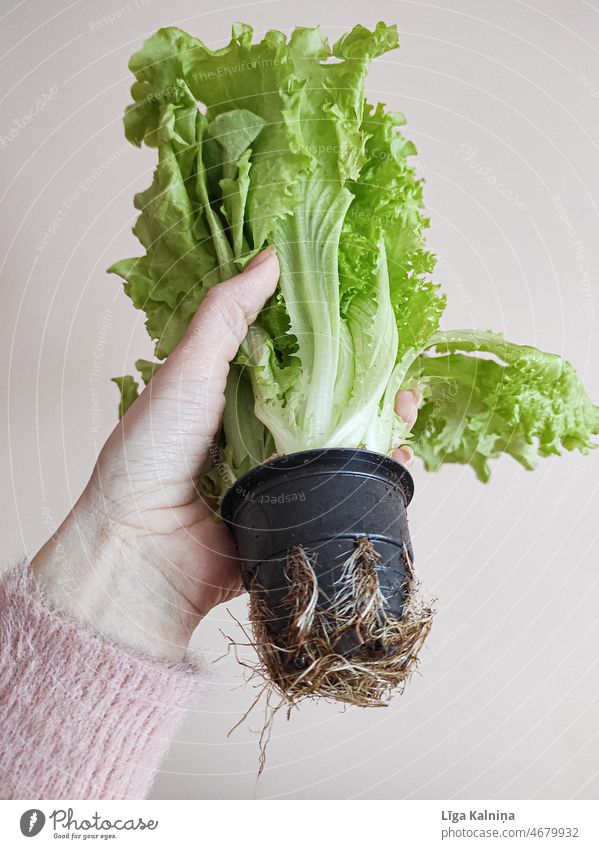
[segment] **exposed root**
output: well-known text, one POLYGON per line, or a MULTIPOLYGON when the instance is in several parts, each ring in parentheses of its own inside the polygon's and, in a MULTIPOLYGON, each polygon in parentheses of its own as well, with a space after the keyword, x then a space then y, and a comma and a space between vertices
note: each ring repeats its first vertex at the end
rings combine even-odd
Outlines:
POLYGON ((259 657, 256 664, 243 663, 264 683, 252 708, 266 691, 267 698, 266 718, 260 742, 260 773, 264 767, 265 750, 275 713, 286 704, 289 712, 303 699, 320 697, 362 707, 385 706, 393 692, 401 692, 416 667, 418 653, 431 628, 434 610, 421 601, 409 556, 405 551, 406 575, 402 618, 388 616, 375 567, 379 557, 369 540, 363 537, 345 563, 335 584, 333 598, 327 598, 319 588, 316 560, 300 547, 289 550, 286 572, 290 589, 275 610, 270 608, 268 591, 253 576, 250 587, 249 618, 253 629, 248 644, 254 647, 259 657), (284 627, 274 634, 273 621, 284 622, 284 627), (271 708, 271 696, 280 695, 280 702, 271 708))
POLYGON ((293 704, 304 698, 318 696, 361 706, 379 706, 398 688, 403 689, 417 662, 417 655, 431 627, 433 611, 417 599, 417 587, 409 561, 405 592, 404 613, 402 619, 390 618, 385 611, 385 600, 381 592, 375 567, 378 556, 370 541, 365 538, 358 542, 355 550, 345 563, 333 597, 324 604, 318 604, 318 581, 312 560, 302 548, 295 548, 289 551, 287 570, 291 589, 281 604, 289 616, 289 622, 276 637, 269 631, 269 623, 281 613, 270 610, 268 594, 254 578, 251 585, 249 616, 253 631, 253 642, 259 657, 258 671, 273 684, 286 701, 293 704), (336 648, 345 633, 354 634, 361 649, 357 655, 340 654, 336 648))

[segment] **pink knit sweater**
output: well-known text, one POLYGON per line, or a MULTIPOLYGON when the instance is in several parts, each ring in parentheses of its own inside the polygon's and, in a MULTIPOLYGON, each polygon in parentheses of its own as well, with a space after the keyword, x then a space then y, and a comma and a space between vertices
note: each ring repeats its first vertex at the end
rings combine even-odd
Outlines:
POLYGON ((30 573, 28 564, 22 563, 0 576, 0 799, 137 799, 146 796, 168 744, 206 673, 195 659, 177 665, 157 662, 117 646, 56 611, 45 602, 30 573))

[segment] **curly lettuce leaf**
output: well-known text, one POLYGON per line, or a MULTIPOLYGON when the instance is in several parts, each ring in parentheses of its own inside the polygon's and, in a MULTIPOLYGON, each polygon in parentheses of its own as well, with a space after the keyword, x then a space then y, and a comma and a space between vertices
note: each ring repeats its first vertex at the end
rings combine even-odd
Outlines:
POLYGON ((362 287, 376 265, 376 248, 382 237, 386 249, 391 299, 398 329, 398 347, 395 359, 399 361, 409 349, 420 350, 436 330, 445 307, 445 297, 439 294, 438 287, 430 278, 436 258, 425 247, 424 233, 430 222, 423 213, 422 180, 418 179, 410 160, 416 153, 415 145, 404 138, 398 129, 406 123, 404 117, 397 113, 386 113, 382 104, 375 106, 366 105, 362 128, 369 136, 366 146, 366 159, 356 181, 350 184, 354 199, 346 217, 340 249, 340 263, 343 270, 342 283, 346 305, 362 287))
POLYGON ((599 408, 591 402, 578 375, 572 365, 555 354, 545 353, 534 347, 510 343, 499 334, 471 331, 455 331, 436 335, 431 341, 437 354, 424 353, 415 360, 407 376, 407 381, 419 387, 423 394, 423 402, 414 431, 413 447, 429 471, 435 471, 444 463, 470 464, 480 480, 486 482, 490 476, 489 460, 507 453, 527 469, 534 469, 541 457, 561 454, 562 450, 578 450, 584 453, 595 447, 591 437, 599 433, 599 408), (493 355, 493 359, 481 358, 478 353, 493 355))

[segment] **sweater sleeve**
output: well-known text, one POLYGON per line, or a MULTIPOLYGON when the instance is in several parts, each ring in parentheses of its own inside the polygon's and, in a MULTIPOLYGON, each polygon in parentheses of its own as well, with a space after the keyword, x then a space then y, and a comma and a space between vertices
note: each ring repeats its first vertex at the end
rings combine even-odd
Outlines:
POLYGON ((179 664, 160 663, 122 648, 47 605, 31 574, 28 563, 22 563, 0 576, 0 797, 7 799, 138 799, 146 796, 164 753, 187 708, 209 675, 194 658, 179 664))

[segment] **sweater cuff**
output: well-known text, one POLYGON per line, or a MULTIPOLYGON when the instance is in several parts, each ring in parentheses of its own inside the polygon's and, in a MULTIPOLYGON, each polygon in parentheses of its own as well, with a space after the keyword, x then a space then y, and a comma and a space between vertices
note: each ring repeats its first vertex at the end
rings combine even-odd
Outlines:
POLYGON ((0 784, 3 798, 62 798, 95 799, 142 798, 147 794, 158 764, 192 699, 210 676, 199 659, 192 657, 179 664, 156 661, 115 644, 48 605, 31 574, 28 563, 22 563, 0 577, 0 784))

